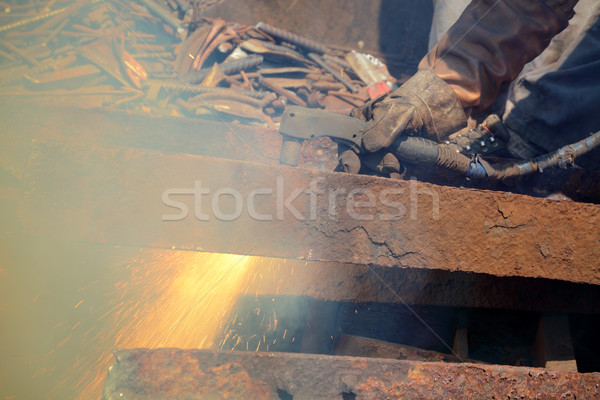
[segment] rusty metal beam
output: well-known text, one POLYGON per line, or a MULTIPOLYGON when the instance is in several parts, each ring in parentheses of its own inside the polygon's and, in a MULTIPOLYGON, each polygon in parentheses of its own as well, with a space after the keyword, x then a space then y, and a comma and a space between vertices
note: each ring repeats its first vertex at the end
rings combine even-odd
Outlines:
MULTIPOLYGON (((0 112, 4 126, 0 134, 3 145, 0 149, 0 165, 19 179, 29 156, 31 140, 58 140, 87 145, 110 145, 149 149, 169 153, 182 153, 256 162, 266 164, 278 164, 282 140, 280 134, 274 129, 247 126, 220 120, 193 119, 180 116, 159 115, 110 109, 78 107, 11 99, 3 99, 0 103, 0 112)), ((332 170, 335 165, 337 146, 325 137, 318 141, 304 143, 299 166, 306 168, 332 170)))
POLYGON ((600 209, 596 205, 551 201, 495 192, 451 188, 421 183, 274 166, 180 154, 170 155, 128 148, 85 146, 46 142, 35 144, 23 181, 24 198, 21 205, 21 221, 33 233, 46 233, 71 239, 107 243, 338 262, 376 266, 471 272, 501 276, 532 277, 600 284, 600 209), (180 218, 185 207, 188 215, 179 221, 166 220, 180 218), (356 188, 363 190, 354 197, 348 195, 356 188), (169 193, 170 206, 161 200, 169 193))
POLYGON ((149 400, 171 398, 236 398, 269 399, 291 398, 298 399, 331 399, 418 398, 422 399, 447 398, 475 399, 488 398, 595 398, 600 396, 599 373, 583 374, 551 371, 535 368, 472 364, 453 364, 332 356, 280 353, 218 352, 206 350, 149 349, 121 350, 115 353, 116 362, 109 370, 103 390, 103 400, 140 399, 149 400))

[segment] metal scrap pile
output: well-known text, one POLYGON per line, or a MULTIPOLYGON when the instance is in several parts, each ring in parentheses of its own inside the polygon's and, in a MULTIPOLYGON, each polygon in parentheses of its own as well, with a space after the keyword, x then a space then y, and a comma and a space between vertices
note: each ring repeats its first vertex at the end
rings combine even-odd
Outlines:
POLYGON ((288 105, 308 106, 344 113, 389 90, 396 83, 382 63, 365 54, 334 49, 263 23, 253 27, 228 22, 192 17, 200 8, 185 0, 171 0, 160 2, 149 0, 126 1, 122 0, 56 0, 24 2, 13 0, 4 3, 0 29, 0 93, 5 96, 24 96, 82 105, 116 107, 162 114, 197 116, 271 125, 288 105))

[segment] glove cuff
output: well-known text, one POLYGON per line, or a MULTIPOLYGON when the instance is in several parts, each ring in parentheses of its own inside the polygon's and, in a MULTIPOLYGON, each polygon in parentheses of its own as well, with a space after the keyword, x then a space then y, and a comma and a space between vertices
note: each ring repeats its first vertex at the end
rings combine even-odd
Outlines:
POLYGON ((405 97, 410 99, 410 103, 416 107, 416 112, 422 121, 421 136, 440 142, 446 139, 449 135, 462 129, 467 126, 467 119, 461 103, 451 86, 429 69, 420 70, 399 88, 391 93, 391 97, 405 97))

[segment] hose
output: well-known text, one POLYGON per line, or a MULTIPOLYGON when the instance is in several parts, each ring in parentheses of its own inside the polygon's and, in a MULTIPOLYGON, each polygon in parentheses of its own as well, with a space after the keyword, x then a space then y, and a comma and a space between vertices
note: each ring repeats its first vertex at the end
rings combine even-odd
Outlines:
POLYGON ((407 136, 402 136, 391 147, 392 151, 399 161, 418 165, 437 166, 452 170, 466 175, 470 171, 471 160, 470 158, 448 147, 427 139, 421 137, 407 136))
POLYGON ((542 172, 548 168, 556 166, 563 168, 572 164, 576 158, 587 153, 600 145, 600 131, 584 139, 528 161, 513 161, 495 164, 490 163, 477 156, 469 157, 449 147, 424 138, 407 136, 399 138, 392 146, 392 150, 399 161, 418 165, 437 166, 458 172, 468 177, 483 178, 498 180, 521 176, 537 172, 542 172))

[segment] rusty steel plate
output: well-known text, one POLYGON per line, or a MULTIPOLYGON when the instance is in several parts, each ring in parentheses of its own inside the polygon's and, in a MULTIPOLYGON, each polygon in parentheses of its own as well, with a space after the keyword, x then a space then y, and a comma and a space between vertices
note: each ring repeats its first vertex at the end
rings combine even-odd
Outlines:
POLYGON ((156 349, 135 349, 115 351, 116 363, 109 369, 103 391, 103 400, 126 400, 191 399, 273 399, 292 398, 296 400, 339 399, 435 399, 442 398, 465 399, 518 399, 599 398, 600 373, 581 374, 532 368, 490 365, 372 359, 357 357, 331 356, 282 353, 221 352, 205 350, 156 349))
POLYGON ((533 277, 596 284, 600 284, 600 210, 597 205, 554 201, 488 191, 444 187, 431 184, 328 172, 180 154, 166 154, 129 148, 90 146, 48 142, 34 144, 23 181, 23 199, 20 210, 21 221, 30 233, 94 242, 349 263, 374 266, 469 272, 503 276, 533 277))

